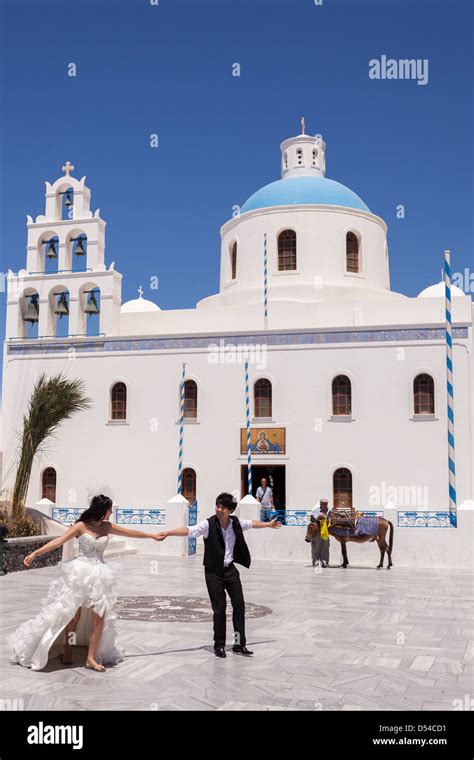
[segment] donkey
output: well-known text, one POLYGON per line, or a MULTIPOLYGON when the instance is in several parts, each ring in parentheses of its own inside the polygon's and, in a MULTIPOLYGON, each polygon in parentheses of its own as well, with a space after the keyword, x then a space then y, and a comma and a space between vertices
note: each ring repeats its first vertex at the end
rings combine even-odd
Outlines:
MULTIPOLYGON (((393 523, 383 518, 375 518, 369 519, 378 519, 378 531, 376 539, 380 550, 380 561, 376 568, 379 569, 383 567, 385 552, 387 552, 388 562, 387 570, 392 567, 393 527, 393 523), (385 537, 390 527, 389 539, 389 543, 387 544, 385 537)), ((333 536, 341 545, 343 560, 342 568, 346 568, 349 564, 346 546, 347 542, 364 543, 371 541, 371 536, 365 535, 337 535, 333 533, 333 528, 329 526, 329 534, 333 536)), ((305 537, 305 542, 310 542, 319 533, 320 527, 320 521, 312 515, 311 516, 305 537)))

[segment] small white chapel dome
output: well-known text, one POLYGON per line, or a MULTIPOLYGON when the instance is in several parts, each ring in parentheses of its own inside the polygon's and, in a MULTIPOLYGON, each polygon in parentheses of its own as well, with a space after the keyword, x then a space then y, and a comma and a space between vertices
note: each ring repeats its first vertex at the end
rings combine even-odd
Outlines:
MULTIPOLYGON (((445 298, 445 286, 443 280, 426 288, 419 293, 417 297, 420 298, 445 298)), ((455 297, 464 296, 465 294, 458 286, 451 284, 451 297, 455 297)))
POLYGON ((156 304, 142 297, 143 291, 140 285, 139 291, 139 298, 128 301, 121 306, 120 313, 135 313, 154 312, 161 311, 160 307, 156 304))

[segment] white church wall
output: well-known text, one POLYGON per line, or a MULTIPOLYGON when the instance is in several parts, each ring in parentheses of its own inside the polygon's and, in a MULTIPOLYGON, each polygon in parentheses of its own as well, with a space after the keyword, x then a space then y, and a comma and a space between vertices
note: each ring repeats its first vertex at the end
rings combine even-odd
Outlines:
MULTIPOLYGON (((40 475, 47 462, 58 469, 57 503, 71 504, 71 493, 80 506, 94 493, 105 489, 121 507, 161 507, 176 490, 179 402, 181 360, 186 360, 186 373, 198 380, 198 419, 184 425, 184 464, 197 470, 200 515, 207 516, 220 490, 241 491, 241 467, 247 460, 240 450, 239 433, 245 422, 243 364, 210 364, 207 351, 106 354, 78 352, 64 367, 64 355, 11 360, 6 364, 4 407, 4 448, 11 462, 16 430, 36 377, 44 370, 51 374, 66 370, 68 377, 86 378, 86 392, 93 400, 93 410, 79 414, 62 425, 57 439, 48 443, 48 452, 35 460, 28 499, 32 505, 40 498, 40 475), (109 421, 109 388, 118 379, 128 382, 128 421, 109 421)), ((307 508, 323 495, 332 498, 332 472, 338 467, 348 467, 353 473, 353 503, 360 508, 377 509, 379 499, 391 498, 393 488, 402 508, 446 509, 447 461, 444 352, 441 345, 430 346, 421 342, 413 345, 303 346, 268 349, 263 367, 250 366, 250 381, 268 375, 273 381, 273 422, 262 427, 286 427, 287 454, 254 458, 254 464, 286 464, 287 509, 307 508), (411 385, 416 372, 430 370, 435 378, 436 404, 434 419, 413 420, 411 385), (331 420, 330 383, 335 374, 348 373, 353 384, 353 422, 331 420)), ((470 416, 459 412, 455 421, 459 500, 469 498, 471 485, 470 416)), ((457 410, 469 409, 467 351, 456 344, 454 356, 456 369, 455 402, 457 410)))

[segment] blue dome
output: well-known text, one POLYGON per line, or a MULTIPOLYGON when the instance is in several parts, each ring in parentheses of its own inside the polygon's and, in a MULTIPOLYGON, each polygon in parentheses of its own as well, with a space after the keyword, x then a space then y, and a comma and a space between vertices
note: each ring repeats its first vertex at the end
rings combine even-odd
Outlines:
POLYGON ((302 176, 300 177, 290 177, 273 182, 256 191, 243 205, 240 210, 241 214, 261 208, 291 205, 328 205, 341 206, 371 212, 358 195, 348 188, 338 182, 322 177, 302 176))

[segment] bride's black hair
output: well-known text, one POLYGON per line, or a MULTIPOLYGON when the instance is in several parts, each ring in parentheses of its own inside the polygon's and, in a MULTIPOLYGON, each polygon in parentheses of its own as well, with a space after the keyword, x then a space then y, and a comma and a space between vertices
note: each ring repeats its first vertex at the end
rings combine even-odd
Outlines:
POLYGON ((82 521, 86 522, 103 520, 108 510, 112 508, 113 504, 112 500, 108 496, 102 495, 97 495, 92 498, 90 505, 80 516, 76 522, 82 521))

